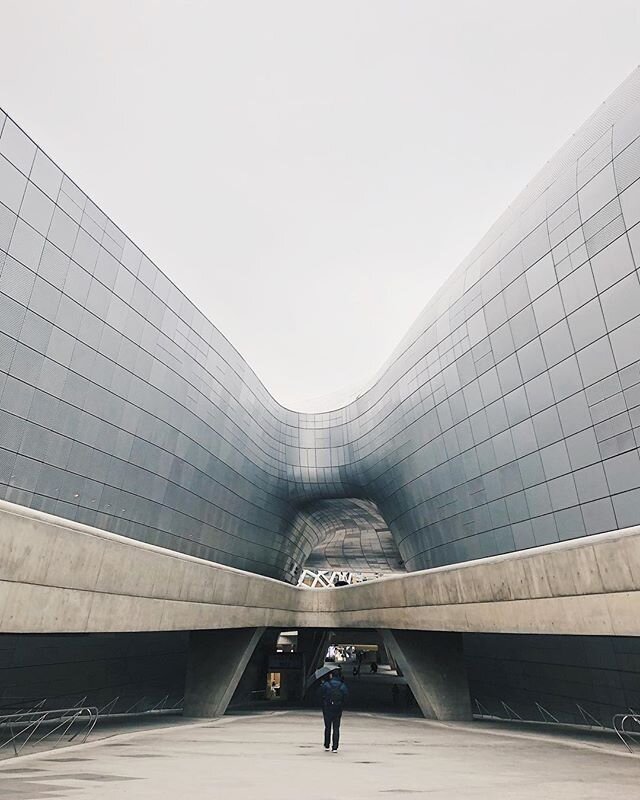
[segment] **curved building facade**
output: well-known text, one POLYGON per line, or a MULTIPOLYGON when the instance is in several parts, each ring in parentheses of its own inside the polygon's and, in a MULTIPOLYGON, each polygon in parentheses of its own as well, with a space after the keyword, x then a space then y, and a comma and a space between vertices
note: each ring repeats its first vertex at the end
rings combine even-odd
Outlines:
MULTIPOLYGON (((291 581, 313 551, 317 557, 328 540, 348 558, 350 532, 372 543, 371 562, 413 570, 508 552, 640 523, 640 71, 635 71, 543 168, 426 307, 370 388, 346 407, 320 414, 295 413, 277 403, 233 346, 135 245, 11 119, 0 112, 0 497, 161 546, 291 581), (365 531, 390 531, 396 546, 385 548, 365 531)), ((367 560, 366 543, 357 558, 367 560)))

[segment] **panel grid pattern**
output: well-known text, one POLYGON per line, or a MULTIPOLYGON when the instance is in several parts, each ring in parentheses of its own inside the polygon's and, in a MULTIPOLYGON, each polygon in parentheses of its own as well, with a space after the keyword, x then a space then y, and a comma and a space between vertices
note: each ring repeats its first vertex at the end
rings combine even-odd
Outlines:
POLYGON ((0 113, 0 497, 197 556, 291 580, 319 541, 300 517, 312 502, 349 498, 370 503, 383 518, 408 569, 418 569, 506 552, 640 523, 640 71, 635 71, 531 182, 427 306, 368 390, 346 407, 322 414, 302 414, 280 407, 230 343, 136 246, 11 119, 0 113))

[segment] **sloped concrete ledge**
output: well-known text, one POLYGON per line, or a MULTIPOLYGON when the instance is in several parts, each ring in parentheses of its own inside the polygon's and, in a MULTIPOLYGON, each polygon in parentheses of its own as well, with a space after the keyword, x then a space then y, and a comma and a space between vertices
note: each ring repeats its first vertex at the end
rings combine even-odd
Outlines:
POLYGON ((300 589, 275 580, 194 558, 5 502, 0 502, 0 633, 17 633, 200 630, 263 627, 355 627, 470 632, 542 633, 640 636, 640 527, 632 528, 506 555, 382 579, 359 585, 331 590, 300 589))

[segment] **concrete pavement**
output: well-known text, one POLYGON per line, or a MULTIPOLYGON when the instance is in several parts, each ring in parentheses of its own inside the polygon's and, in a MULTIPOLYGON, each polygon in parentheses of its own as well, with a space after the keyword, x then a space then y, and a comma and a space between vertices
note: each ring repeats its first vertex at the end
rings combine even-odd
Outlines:
POLYGON ((508 732, 480 724, 468 725, 345 712, 340 753, 334 756, 321 748, 322 726, 320 713, 296 711, 235 717, 154 731, 141 731, 82 746, 17 759, 0 765, 0 796, 5 800, 39 800, 44 797, 71 800, 162 800, 216 798, 227 800, 275 800, 296 796, 311 800, 332 797, 365 798, 413 795, 446 800, 465 800, 488 797, 509 800, 602 800, 639 797, 640 757, 625 756, 614 740, 589 744, 581 737, 553 738, 544 735, 508 732))

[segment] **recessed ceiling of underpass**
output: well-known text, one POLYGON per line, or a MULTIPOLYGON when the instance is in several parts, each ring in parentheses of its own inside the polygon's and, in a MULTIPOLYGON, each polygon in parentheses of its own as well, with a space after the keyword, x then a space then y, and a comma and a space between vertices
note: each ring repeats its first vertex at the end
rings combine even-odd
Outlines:
POLYGON ((304 565, 307 570, 345 570, 370 574, 385 574, 405 571, 405 567, 391 532, 375 504, 368 500, 353 498, 342 498, 315 501, 306 506, 300 513, 297 524, 304 528, 304 535, 315 543, 304 565))

